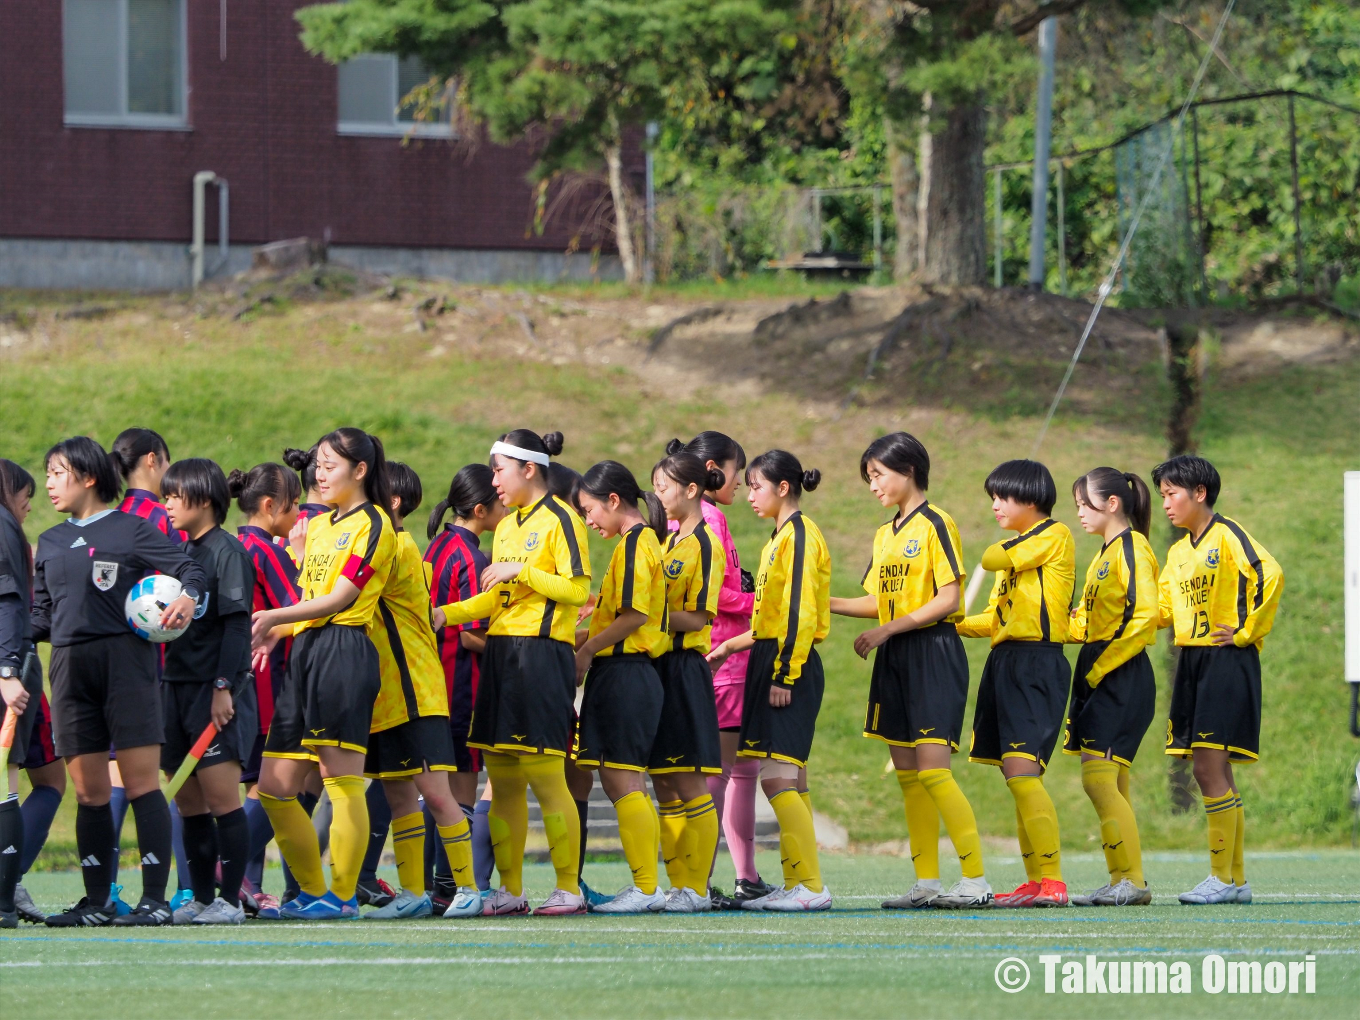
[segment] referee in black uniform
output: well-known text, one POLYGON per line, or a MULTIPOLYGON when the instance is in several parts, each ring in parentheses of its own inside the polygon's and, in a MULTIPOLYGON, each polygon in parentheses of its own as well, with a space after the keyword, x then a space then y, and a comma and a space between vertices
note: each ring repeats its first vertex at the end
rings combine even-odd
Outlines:
POLYGON ((6 772, 10 795, 0 805, 0 929, 17 927, 14 894, 20 875, 24 843, 23 820, 17 795, 18 765, 26 753, 42 694, 42 671, 33 647, 30 621, 32 556, 21 526, 28 511, 33 486, 31 477, 20 467, 9 460, 0 460, 0 726, 11 711, 19 714, 6 772))
POLYGON ((46 453, 46 488, 55 509, 69 519, 41 534, 33 570, 32 639, 51 642, 51 703, 56 752, 65 759, 77 793, 76 837, 86 895, 71 909, 46 919, 53 927, 169 924, 172 914, 164 900, 171 859, 171 817, 159 781, 163 721, 156 648, 132 632, 123 613, 127 593, 138 580, 157 571, 176 577, 184 585, 184 594, 166 607, 161 626, 176 630, 191 621, 206 578, 201 567, 156 527, 140 517, 108 509, 120 490, 118 475, 108 454, 89 437, 75 437, 59 443, 46 453), (135 820, 142 865, 143 895, 132 913, 116 918, 108 904, 116 839, 109 804, 108 749, 113 746, 135 820))

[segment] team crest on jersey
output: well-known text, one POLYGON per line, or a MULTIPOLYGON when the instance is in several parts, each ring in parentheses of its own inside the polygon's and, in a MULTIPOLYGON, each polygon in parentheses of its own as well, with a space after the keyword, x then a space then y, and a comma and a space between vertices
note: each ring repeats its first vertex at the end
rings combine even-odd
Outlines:
POLYGON ((684 566, 684 562, 679 559, 673 559, 666 564, 664 569, 666 576, 674 580, 678 578, 682 573, 684 566))
POLYGON ((527 537, 524 543, 524 549, 527 551, 534 551, 539 545, 540 537, 538 532, 531 532, 527 537))
POLYGON ((196 603, 193 618, 196 620, 202 618, 206 612, 208 608, 210 596, 210 592, 203 592, 199 597, 196 603))
POLYGON ((1219 565, 1220 550, 1216 547, 1208 551, 1205 558, 1206 567, 1215 568, 1219 565))
POLYGON ((910 539, 905 545, 903 549, 903 553, 906 558, 914 558, 920 554, 920 542, 916 539, 910 539))
POLYGON ((348 547, 351 541, 352 533, 347 532, 342 534, 336 539, 335 546, 336 550, 342 550, 348 547))
POLYGON ((118 562, 104 561, 92 561, 92 582, 98 590, 106 592, 110 590, 116 585, 119 567, 118 562))
POLYGON ((1108 575, 1110 567, 1109 561, 1104 561, 1097 571, 1096 576, 1097 580, 1104 580, 1108 575))

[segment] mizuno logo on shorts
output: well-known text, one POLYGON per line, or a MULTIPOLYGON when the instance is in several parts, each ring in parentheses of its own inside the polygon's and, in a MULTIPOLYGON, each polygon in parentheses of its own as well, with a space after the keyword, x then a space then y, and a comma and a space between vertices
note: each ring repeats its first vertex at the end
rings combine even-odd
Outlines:
POLYGON ((523 734, 510 734, 516 741, 522 741, 528 736, 523 734))
POLYGON ((1206 732, 1200 732, 1198 735, 1203 739, 1212 736, 1214 731, 1210 731, 1206 732))
POLYGON ((319 735, 325 732, 324 728, 319 729, 311 729, 310 731, 314 736, 319 735))
POLYGON ((682 759, 684 755, 679 756, 667 757, 666 761, 667 760, 673 764, 678 761, 682 759))
POLYGON ((1026 742, 1013 742, 1008 745, 1015 749, 1024 746, 1026 742))
POLYGON ((928 734, 933 731, 934 727, 930 728, 921 728, 917 731, 924 735, 928 734))

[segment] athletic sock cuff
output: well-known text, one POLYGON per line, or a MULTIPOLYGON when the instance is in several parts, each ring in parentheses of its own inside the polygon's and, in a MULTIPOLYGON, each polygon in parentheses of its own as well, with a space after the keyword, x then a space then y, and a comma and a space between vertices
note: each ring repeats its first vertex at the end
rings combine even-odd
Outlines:
POLYGON ((337 797, 348 798, 356 797, 361 798, 365 797, 364 778, 357 776, 338 776, 324 778, 323 783, 333 802, 337 797))

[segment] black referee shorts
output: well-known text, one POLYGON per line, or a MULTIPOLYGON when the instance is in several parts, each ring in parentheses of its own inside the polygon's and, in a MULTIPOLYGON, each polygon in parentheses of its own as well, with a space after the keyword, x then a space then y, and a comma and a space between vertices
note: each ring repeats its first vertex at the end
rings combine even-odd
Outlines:
POLYGON ((648 771, 654 774, 685 772, 722 774, 722 758, 712 672, 703 655, 691 649, 666 652, 656 662, 665 698, 648 762, 648 771))
POLYGON ((1076 755, 1087 754, 1109 758, 1130 767, 1155 714, 1156 685, 1150 660, 1144 650, 1109 672, 1092 688, 1086 680, 1090 668, 1107 646, 1106 641, 1084 645, 1079 654, 1072 688, 1063 747, 1064 753, 1076 755))
MULTIPOLYGON (((24 655, 21 667, 20 679, 29 696, 27 704, 16 720, 9 761, 17 767, 27 767, 30 746, 36 726, 42 718, 43 682, 41 663, 35 651, 31 650, 24 655)), ((9 713, 9 706, 0 698, 0 728, 4 725, 9 713)))
POLYGON ((162 744, 164 739, 160 683, 158 677, 158 647, 129 632, 123 635, 108 636, 73 645, 53 647, 51 659, 51 703, 56 754, 63 757, 94 753, 108 754, 110 750, 162 744))
POLYGON ((1167 731, 1166 754, 1190 757, 1196 748, 1227 750, 1231 762, 1244 763, 1258 760, 1261 711, 1261 679, 1259 653, 1255 646, 1190 646, 1181 648, 1173 684, 1167 731))
POLYGON ((411 777, 426 771, 458 772, 455 748, 447 716, 418 716, 394 727, 370 734, 364 769, 364 776, 376 779, 399 779, 411 777))
MULTIPOLYGON (((161 749, 161 769, 169 774, 175 772, 183 762, 194 744, 211 721, 211 708, 214 691, 211 683, 171 682, 163 685, 165 741, 161 749)), ((222 763, 234 761, 244 766, 248 763, 259 728, 257 698, 253 679, 236 683, 239 690, 232 699, 235 713, 225 728, 221 729, 209 744, 193 773, 222 763)))
POLYGON ((968 664, 963 644, 954 624, 943 622, 929 627, 895 635, 877 650, 874 661, 863 736, 879 739, 896 746, 914 747, 920 744, 948 745, 953 752, 959 750, 968 689, 968 664))
POLYGON ((572 750, 574 733, 575 661, 571 644, 549 638, 498 635, 487 637, 467 746, 485 751, 505 753, 544 753, 567 757, 572 750))
POLYGON ((316 748, 327 745, 360 752, 367 752, 373 707, 380 688, 379 655, 362 627, 329 623, 319 628, 309 628, 294 638, 289 660, 288 675, 276 700, 274 714, 263 753, 266 758, 316 759, 316 748))
POLYGON ((1062 731, 1072 672, 1059 643, 1035 641, 1006 641, 991 649, 983 671, 976 701, 969 761, 998 765, 1007 757, 1025 758, 1036 762, 1045 771, 1062 731))
POLYGON ((824 671, 816 648, 811 649, 799 677, 791 688, 792 699, 788 705, 775 709, 769 703, 769 694, 780 643, 777 639, 763 639, 755 642, 749 656, 738 755, 749 757, 767 757, 804 767, 809 759, 824 690, 824 671))
POLYGON ((595 658, 586 677, 574 756, 577 766, 590 769, 605 767, 641 772, 646 769, 656 736, 664 699, 662 683, 654 660, 644 654, 612 654, 595 658))

